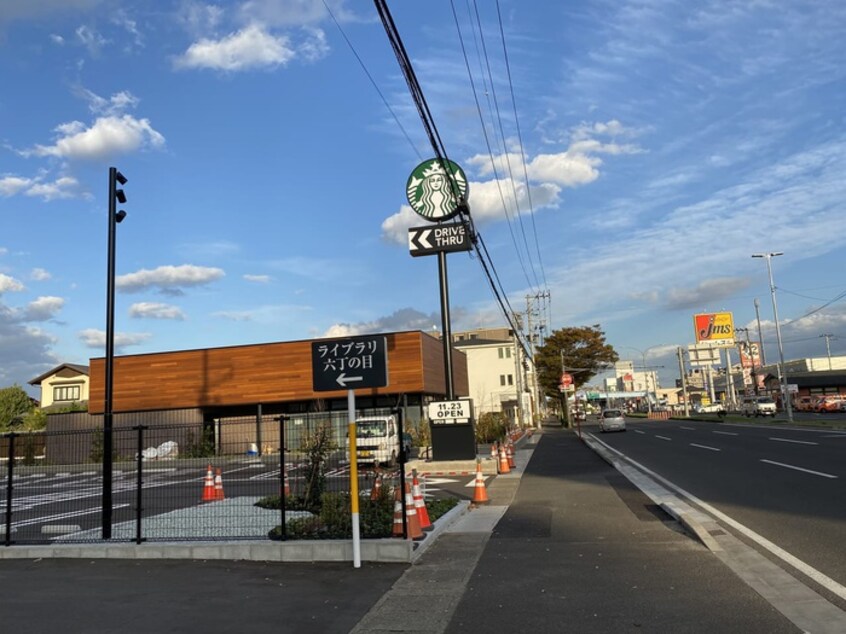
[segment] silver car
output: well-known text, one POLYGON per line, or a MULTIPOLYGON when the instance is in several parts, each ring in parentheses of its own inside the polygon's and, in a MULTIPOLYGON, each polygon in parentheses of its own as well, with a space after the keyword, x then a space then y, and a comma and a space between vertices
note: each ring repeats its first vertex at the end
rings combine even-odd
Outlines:
POLYGON ((626 424, 623 411, 619 409, 607 409, 600 412, 599 423, 599 428, 600 432, 611 431, 626 431, 626 424))

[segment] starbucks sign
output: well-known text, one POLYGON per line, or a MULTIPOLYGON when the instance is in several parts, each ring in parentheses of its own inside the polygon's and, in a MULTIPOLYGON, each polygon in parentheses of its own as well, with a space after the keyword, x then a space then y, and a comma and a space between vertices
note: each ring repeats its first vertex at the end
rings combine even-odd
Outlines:
POLYGON ((466 176, 461 168, 455 163, 446 159, 441 162, 437 159, 430 159, 418 165, 411 174, 407 183, 407 197, 411 206, 417 214, 426 219, 435 222, 446 220, 456 215, 459 201, 456 197, 454 190, 457 189, 460 201, 466 199, 468 188, 466 176), (455 188, 451 185, 451 179, 455 184, 455 188))

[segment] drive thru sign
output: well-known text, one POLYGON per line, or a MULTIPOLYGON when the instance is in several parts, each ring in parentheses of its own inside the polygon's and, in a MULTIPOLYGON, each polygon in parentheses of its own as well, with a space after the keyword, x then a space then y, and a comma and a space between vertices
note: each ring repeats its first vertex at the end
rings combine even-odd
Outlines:
POLYGON ((446 252, 469 251, 472 247, 469 231, 464 223, 450 223, 433 226, 409 228, 408 241, 410 254, 415 257, 433 254, 439 252, 446 252))
POLYGON ((321 340, 312 342, 313 389, 317 391, 352 390, 350 389, 384 387, 388 385, 387 374, 387 349, 385 336, 364 336, 335 340, 321 340))

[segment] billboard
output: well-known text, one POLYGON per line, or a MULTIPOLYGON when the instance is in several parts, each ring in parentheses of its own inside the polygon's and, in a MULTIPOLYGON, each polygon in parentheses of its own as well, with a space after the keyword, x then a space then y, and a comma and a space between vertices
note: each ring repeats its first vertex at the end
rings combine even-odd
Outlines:
POLYGON ((694 315, 694 326, 696 342, 722 348, 735 346, 733 316, 731 312, 699 314, 694 315))
POLYGON ((758 342, 745 342, 741 341, 739 344, 740 360, 742 368, 755 368, 760 367, 761 361, 758 342))

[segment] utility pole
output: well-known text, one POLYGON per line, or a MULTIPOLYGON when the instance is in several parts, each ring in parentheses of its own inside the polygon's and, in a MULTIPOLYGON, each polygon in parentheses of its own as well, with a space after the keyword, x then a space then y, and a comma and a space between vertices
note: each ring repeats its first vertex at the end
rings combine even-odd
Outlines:
MULTIPOLYGON (((522 348, 519 344, 516 331, 512 333, 512 342, 514 350, 515 373, 516 377, 517 408, 518 424, 522 430, 524 427, 523 394, 523 380, 522 368, 523 368, 521 352, 522 348)), ((513 313, 513 320, 516 324, 520 318, 519 313, 513 313)))
POLYGON ((766 365, 766 361, 763 342, 761 325, 759 309, 760 307, 759 300, 755 297, 754 302, 755 309, 757 325, 759 342, 759 353, 761 360, 761 365, 764 366, 766 365))
POLYGON ((684 412, 685 417, 689 417, 689 409, 686 376, 683 359, 682 346, 677 347, 677 352, 682 389, 684 412))
POLYGON ((828 361, 828 368, 831 372, 832 368, 832 363, 830 347, 830 339, 836 335, 830 334, 822 334, 819 338, 825 338, 828 361))

